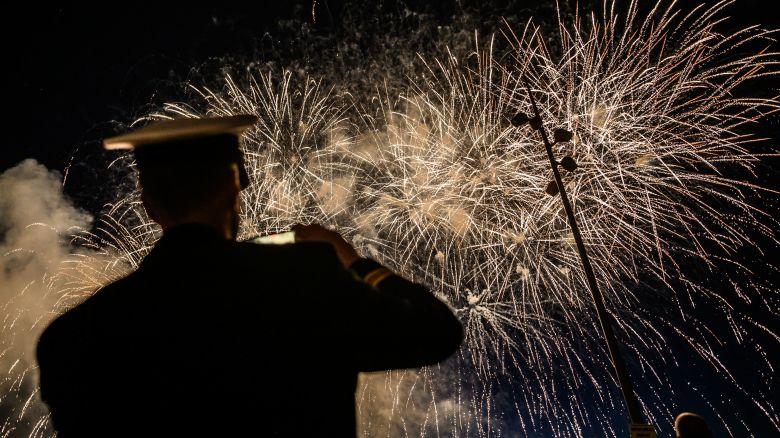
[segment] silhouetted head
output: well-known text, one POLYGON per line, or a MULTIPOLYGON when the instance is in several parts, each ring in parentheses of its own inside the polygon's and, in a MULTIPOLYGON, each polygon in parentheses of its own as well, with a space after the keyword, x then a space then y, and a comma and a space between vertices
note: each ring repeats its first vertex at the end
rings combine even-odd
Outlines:
POLYGON ((684 412, 677 416, 674 427, 677 438, 712 438, 712 434, 704 419, 700 416, 696 414, 688 412, 684 412))
POLYGON ((164 232, 178 225, 190 223, 210 224, 227 238, 234 239, 237 233, 239 205, 238 193, 249 184, 239 143, 240 134, 257 120, 254 115, 239 116, 199 119, 182 119, 157 122, 126 135, 105 140, 105 149, 132 149, 135 156, 144 205, 150 217, 161 225, 164 232))

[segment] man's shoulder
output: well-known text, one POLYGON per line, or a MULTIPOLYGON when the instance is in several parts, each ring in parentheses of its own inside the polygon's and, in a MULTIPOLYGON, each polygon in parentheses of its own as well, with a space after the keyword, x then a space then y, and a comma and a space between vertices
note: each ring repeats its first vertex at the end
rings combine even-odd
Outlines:
POLYGON ((53 333, 80 331, 89 331, 91 325, 95 324, 95 319, 105 315, 105 307, 112 305, 122 307, 120 303, 112 304, 115 299, 127 296, 124 292, 133 289, 134 277, 134 273, 131 274, 102 287, 82 302, 76 305, 53 319, 43 333, 49 335, 53 333))

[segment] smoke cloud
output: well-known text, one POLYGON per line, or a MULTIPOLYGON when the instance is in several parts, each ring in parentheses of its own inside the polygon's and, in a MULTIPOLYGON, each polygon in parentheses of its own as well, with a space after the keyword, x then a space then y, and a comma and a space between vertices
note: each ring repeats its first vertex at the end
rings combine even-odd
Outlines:
POLYGON ((43 436, 48 434, 48 417, 38 396, 34 354, 37 338, 61 306, 62 295, 53 292, 58 281, 57 273, 68 259, 77 251, 71 244, 72 236, 90 226, 92 220, 91 216, 75 207, 63 194, 60 174, 48 169, 31 158, 0 174, 0 316, 0 425, 0 437, 17 436, 43 436))

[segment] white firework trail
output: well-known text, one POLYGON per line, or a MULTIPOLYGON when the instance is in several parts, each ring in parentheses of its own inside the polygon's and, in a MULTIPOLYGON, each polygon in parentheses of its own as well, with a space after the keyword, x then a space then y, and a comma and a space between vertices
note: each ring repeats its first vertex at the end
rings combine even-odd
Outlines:
MULTIPOLYGON (((719 356, 726 346, 754 347, 756 372, 769 377, 776 365, 765 352, 778 346, 750 343, 750 333, 763 332, 778 342, 771 322, 755 320, 734 303, 757 303, 777 321, 777 287, 747 279, 734 290, 718 290, 690 271, 696 267, 712 274, 729 269, 748 279, 751 266, 738 258, 741 247, 761 248, 755 239, 776 244, 777 221, 756 202, 756 193, 776 199, 777 193, 755 184, 751 171, 766 158, 752 151, 751 123, 780 108, 776 98, 741 97, 743 83, 777 74, 774 52, 744 53, 748 44, 771 40, 772 33, 755 27, 724 36, 714 30, 728 1, 686 13, 660 3, 646 14, 634 0, 621 16, 613 2, 605 2, 601 15, 577 16, 572 24, 559 19, 560 56, 554 56, 542 31, 531 23, 520 29, 505 28, 510 51, 493 54, 493 40, 465 58, 449 53, 440 58, 419 55, 425 74, 401 93, 387 91, 357 97, 291 73, 250 75, 239 82, 228 76, 220 91, 194 86, 204 105, 170 104, 152 118, 253 113, 260 120, 243 141, 251 184, 242 194, 242 236, 280 232, 296 222, 320 222, 339 229, 365 254, 428 286, 455 309, 466 330, 466 342, 459 355, 440 366, 364 376, 358 393, 359 433, 366 436, 572 436, 625 434, 620 397, 596 323, 586 281, 559 198, 543 193, 552 175, 543 145, 531 130, 513 127, 508 121, 518 111, 531 112, 522 77, 529 82, 548 128, 562 126, 576 133, 572 141, 554 146, 557 157, 573 156, 580 168, 564 176, 587 247, 635 379, 643 411, 653 423, 667 430, 676 410, 677 381, 669 375, 689 365, 667 353, 680 341, 732 391, 750 402, 766 426, 754 426, 714 401, 721 393, 701 390, 699 396, 733 437, 763 427, 780 432, 780 417, 772 401, 773 377, 763 378, 766 388, 747 387, 719 356), (699 302, 716 303, 732 331, 719 333, 690 311, 699 302)), ((158 234, 131 194, 109 213, 100 232, 80 237, 126 266, 136 266, 158 234)), ((115 277, 116 272, 85 257, 66 267, 78 295, 115 277)), ((696 390, 706 382, 686 382, 696 390)))

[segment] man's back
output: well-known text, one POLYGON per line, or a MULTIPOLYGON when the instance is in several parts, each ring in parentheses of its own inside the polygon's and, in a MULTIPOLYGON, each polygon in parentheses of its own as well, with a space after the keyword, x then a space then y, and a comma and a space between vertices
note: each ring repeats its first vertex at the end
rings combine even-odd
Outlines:
POLYGON ((456 350, 463 335, 459 324, 450 311, 423 288, 394 276, 374 289, 359 281, 341 267, 331 246, 320 242, 282 246, 239 244, 221 238, 205 226, 183 226, 166 234, 136 272, 96 293, 91 299, 52 323, 39 342, 42 396, 52 408, 54 423, 63 436, 142 436, 256 434, 354 436, 354 391, 358 371, 419 366, 441 360, 456 350))

